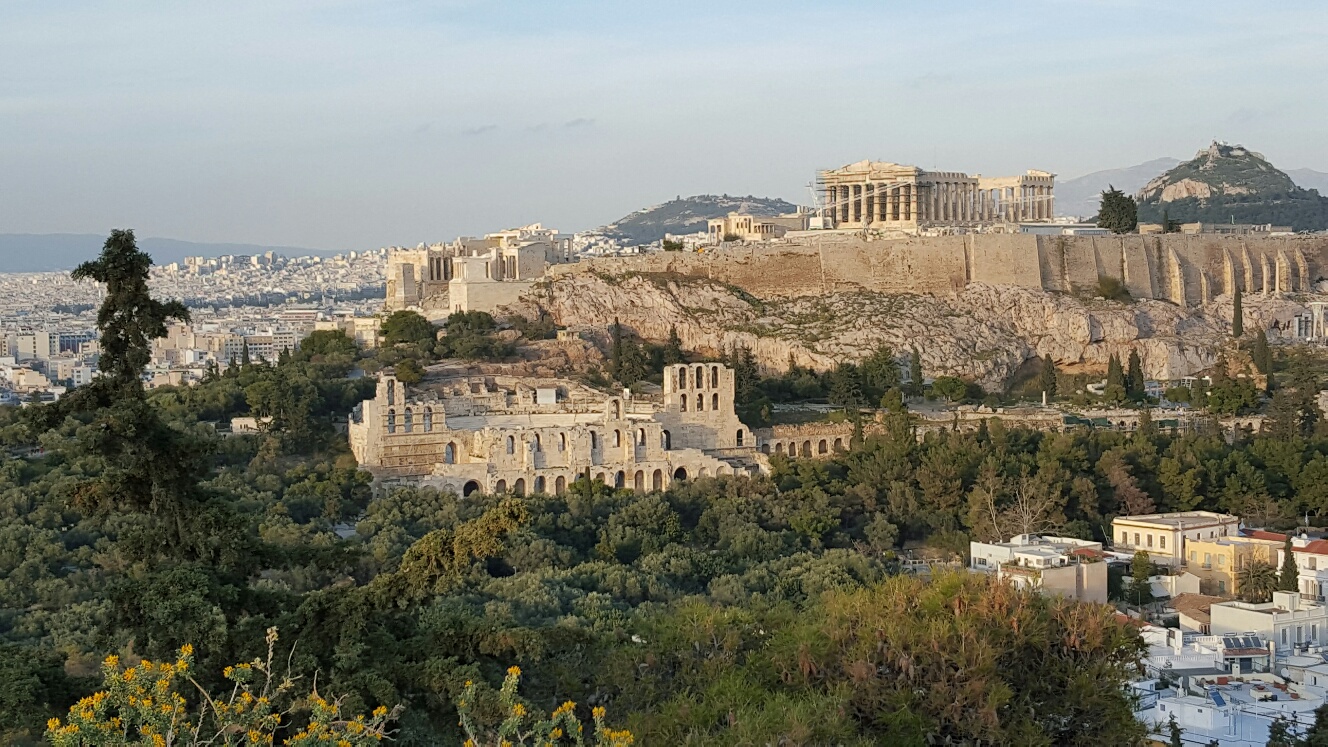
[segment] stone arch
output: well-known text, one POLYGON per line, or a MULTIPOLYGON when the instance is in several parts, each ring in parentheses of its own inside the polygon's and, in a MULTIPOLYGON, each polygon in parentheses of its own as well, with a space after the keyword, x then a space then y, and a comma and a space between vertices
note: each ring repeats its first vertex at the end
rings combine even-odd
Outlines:
POLYGON ((534 450, 537 452, 542 452, 542 439, 540 433, 534 433, 534 450))
POLYGON ((413 433, 413 412, 411 408, 407 407, 404 411, 404 431, 407 433, 413 433))
POLYGON ((844 450, 843 438, 835 438, 833 444, 833 450, 837 453, 845 451, 844 450))
POLYGON ((697 475, 698 478, 704 478, 709 476, 709 469, 705 467, 701 467, 698 472, 697 475))
POLYGON ((565 492, 566 486, 566 478, 563 476, 558 476, 555 480, 555 495, 561 495, 565 492))
POLYGON ((395 404, 395 381, 390 378, 386 380, 387 394, 387 403, 390 407, 395 404))
POLYGON ((625 471, 620 470, 615 473, 614 480, 614 487, 620 489, 625 487, 625 471))
POLYGON ((671 450, 671 433, 667 430, 663 430, 661 434, 662 449, 667 450, 671 450))
POLYGON ((444 464, 456 464, 456 444, 453 442, 449 442, 444 449, 444 464))
POLYGON ((683 467, 679 467, 674 470, 673 476, 673 480, 678 481, 680 480, 685 481, 687 478, 687 470, 683 467))
POLYGON ((812 452, 812 445, 810 439, 803 442, 801 449, 800 455, 804 457, 810 457, 812 452))
POLYGON ((567 436, 565 432, 559 433, 559 451, 567 451, 567 436))
POLYGON ((393 409, 389 409, 387 417, 387 432, 393 435, 396 431, 396 411, 393 409))
POLYGON ((696 396, 696 411, 700 412, 704 411, 704 395, 699 393, 696 396))
POLYGON ((513 485, 513 492, 519 496, 524 496, 526 486, 524 478, 518 478, 513 485))
POLYGON ((544 494, 546 489, 546 481, 544 476, 537 476, 534 480, 533 492, 536 494, 544 494))
POLYGON ((826 454, 828 451, 828 443, 826 439, 819 439, 817 446, 817 454, 826 454))
POLYGON ((618 420, 622 420, 622 400, 614 399, 611 405, 613 419, 618 420))
POLYGON ((711 375, 710 384, 711 388, 718 388, 719 384, 719 366, 711 366, 711 375))
POLYGON ((744 445, 744 430, 740 428, 736 430, 735 436, 736 446, 740 447, 744 445))
POLYGON ((473 479, 464 484, 462 493, 463 497, 468 497, 480 489, 479 483, 473 479))
POLYGON ((499 479, 495 485, 495 494, 502 494, 507 492, 507 485, 506 481, 499 479))
POLYGON ((645 491, 645 476, 644 471, 638 470, 634 476, 634 489, 637 493, 641 493, 645 491))
POLYGON ((771 452, 770 443, 765 443, 761 445, 760 449, 763 454, 769 455, 771 452))
POLYGON ((731 468, 726 465, 722 465, 717 468, 716 473, 717 476, 726 476, 732 474, 731 468))
POLYGON ((680 397, 680 412, 688 412, 688 395, 684 392, 680 397))
POLYGON ((433 425, 432 410, 431 408, 425 408, 423 415, 423 426, 425 432, 432 432, 433 425))
POLYGON ((644 428, 639 428, 637 436, 637 445, 644 447, 646 444, 646 432, 644 428))
POLYGON ((776 442, 775 447, 775 453, 778 455, 783 455, 785 452, 785 447, 783 442, 776 442))
POLYGON ((661 469, 654 469, 652 476, 652 490, 658 491, 663 489, 663 475, 661 469))
POLYGON ((592 451, 599 449, 598 436, 596 432, 592 430, 589 432, 590 438, 590 446, 592 451))
POLYGON ((622 447, 622 435, 621 430, 615 429, 614 432, 614 447, 622 447))
POLYGON ((695 367, 695 388, 700 389, 704 387, 704 368, 699 365, 695 367))
POLYGON ((687 370, 686 366, 679 366, 676 371, 677 390, 687 389, 687 370))
POLYGON ((506 438, 506 453, 510 455, 515 453, 515 437, 509 434, 506 438))
POLYGON ((719 397, 718 393, 713 393, 711 401, 711 411, 719 411, 719 397))
POLYGON ((602 483, 607 484, 606 475, 603 471, 597 474, 595 479, 599 480, 602 483))

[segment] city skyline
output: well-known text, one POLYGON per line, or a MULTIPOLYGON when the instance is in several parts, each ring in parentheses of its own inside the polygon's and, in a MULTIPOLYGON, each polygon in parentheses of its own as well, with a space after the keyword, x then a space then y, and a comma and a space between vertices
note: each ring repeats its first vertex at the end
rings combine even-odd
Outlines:
POLYGON ((922 9, 861 4, 678 4, 617 15, 609 4, 362 3, 309 1, 272 8, 250 2, 215 8, 153 4, 112 11, 90 4, 19 3, 0 12, 2 138, 1 233, 98 233, 123 225, 145 236, 347 250, 438 240, 537 221, 569 231, 588 229, 676 195, 724 192, 809 201, 805 186, 817 170, 868 158, 989 174, 1045 169, 1065 178, 1167 156, 1188 157, 1214 138, 1247 144, 1281 167, 1328 168, 1312 129, 1326 108, 1314 89, 1328 62, 1313 42, 1328 21, 1312 3, 1285 3, 1248 17, 1233 3, 1013 3, 997 12, 954 1, 922 9))

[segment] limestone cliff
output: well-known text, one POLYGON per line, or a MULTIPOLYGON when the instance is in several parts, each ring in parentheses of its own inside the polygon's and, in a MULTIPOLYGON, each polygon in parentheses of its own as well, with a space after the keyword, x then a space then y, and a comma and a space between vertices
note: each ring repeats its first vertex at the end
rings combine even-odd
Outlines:
MULTIPOLYGON (((663 340, 674 327, 688 349, 716 351, 740 344, 751 348, 762 366, 771 371, 782 371, 790 360, 819 369, 864 356, 883 343, 902 353, 917 345, 929 375, 954 374, 974 379, 989 388, 1002 386, 1030 357, 1049 355, 1067 370, 1103 371, 1111 354, 1127 357, 1131 349, 1139 350, 1147 376, 1163 379, 1179 378, 1212 366, 1218 346, 1229 337, 1230 298, 1224 297, 1201 309, 1188 309, 1162 301, 1147 300, 1126 304, 1018 287, 975 284, 949 294, 891 294, 869 291, 845 291, 816 296, 758 298, 740 289, 704 278, 673 273, 627 273, 619 275, 598 271, 563 274, 546 280, 523 301, 522 314, 548 313, 561 325, 602 330, 616 318, 646 339, 663 340)), ((1279 297, 1247 297, 1244 305, 1248 330, 1287 321, 1304 307, 1279 297)))

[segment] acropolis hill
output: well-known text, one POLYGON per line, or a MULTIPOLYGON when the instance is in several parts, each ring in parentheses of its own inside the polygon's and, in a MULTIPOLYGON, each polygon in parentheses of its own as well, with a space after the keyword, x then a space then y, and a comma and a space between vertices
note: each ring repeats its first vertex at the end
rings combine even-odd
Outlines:
POLYGON ((1135 299, 1158 299, 1186 307, 1200 306, 1239 287, 1246 294, 1310 292, 1328 264, 1328 237, 1263 237, 1245 238, 1180 235, 1097 237, 972 234, 968 235, 868 240, 854 236, 831 235, 782 244, 754 244, 699 253, 656 253, 551 266, 550 276, 590 272, 664 272, 703 277, 734 286, 759 297, 813 296, 834 292, 861 290, 888 293, 950 293, 974 284, 1017 287, 1063 293, 1094 292, 1103 277, 1120 281, 1135 299))

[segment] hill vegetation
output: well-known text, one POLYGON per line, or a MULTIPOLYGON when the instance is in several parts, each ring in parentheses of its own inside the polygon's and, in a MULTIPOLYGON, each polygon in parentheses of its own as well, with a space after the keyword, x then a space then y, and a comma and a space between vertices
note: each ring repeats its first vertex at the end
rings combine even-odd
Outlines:
POLYGON ((1172 221, 1187 222, 1271 224, 1289 226, 1298 231, 1316 231, 1328 228, 1328 200, 1315 190, 1299 188, 1287 174, 1277 169, 1260 154, 1244 148, 1215 142, 1190 161, 1183 162, 1149 182, 1139 193, 1139 222, 1161 223, 1164 215, 1172 221))
POLYGON ((724 217, 732 211, 760 216, 775 216, 796 211, 797 206, 782 199, 750 196, 743 197, 724 195, 697 195, 685 198, 679 197, 662 204, 639 210, 594 231, 607 237, 619 240, 629 245, 647 244, 662 240, 666 234, 688 234, 706 231, 708 219, 724 217))

